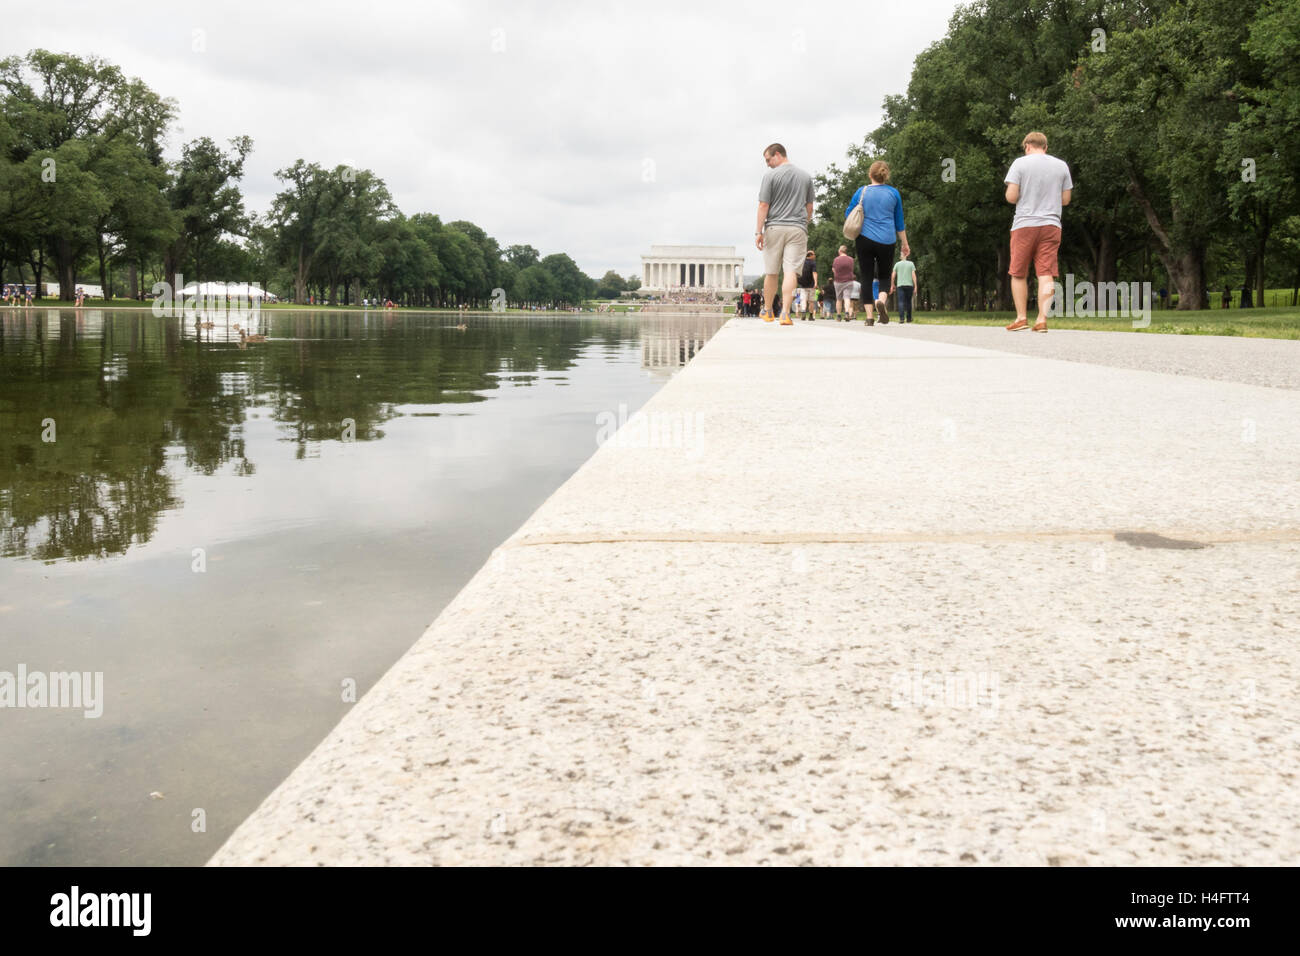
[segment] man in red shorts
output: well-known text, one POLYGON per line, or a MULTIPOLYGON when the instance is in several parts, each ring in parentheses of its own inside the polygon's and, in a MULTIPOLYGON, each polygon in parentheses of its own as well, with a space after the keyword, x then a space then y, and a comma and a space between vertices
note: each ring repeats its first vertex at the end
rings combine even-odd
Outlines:
POLYGON ((1067 163, 1047 154, 1047 138, 1042 132, 1028 133, 1022 143, 1024 154, 1013 162, 1005 178, 1006 188, 1005 199, 1016 206, 1011 232, 1009 270, 1017 317, 1006 329, 1014 332, 1027 328, 1028 268, 1032 259, 1038 282, 1038 317, 1032 331, 1047 332, 1047 314, 1054 291, 1054 281, 1058 271, 1057 256, 1061 238, 1061 211, 1070 201, 1073 184, 1067 163))

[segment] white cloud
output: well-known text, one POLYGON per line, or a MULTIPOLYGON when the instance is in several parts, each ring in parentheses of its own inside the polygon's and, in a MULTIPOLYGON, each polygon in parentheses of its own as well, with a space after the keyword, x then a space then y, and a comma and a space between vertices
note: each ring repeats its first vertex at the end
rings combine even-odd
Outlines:
POLYGON ((168 145, 177 156, 182 142, 205 134, 220 142, 245 132, 255 141, 243 185, 249 209, 264 211, 280 186, 273 173, 300 158, 330 166, 347 161, 378 173, 405 214, 426 211, 478 223, 504 245, 529 242, 543 252, 568 251, 588 274, 639 272, 639 255, 655 242, 738 245, 752 274, 761 262, 750 242, 764 145, 784 142, 794 163, 814 172, 844 158, 846 148, 878 125, 884 96, 905 91, 914 56, 944 34, 955 0, 926 0, 882 6, 837 2, 798 7, 768 0, 728 4, 669 2, 389 2, 283 5, 243 0, 199 3, 123 2, 93 5, 47 0, 36 17, 11 18, 5 29, 5 54, 44 48, 106 58, 178 103, 180 132, 168 145), (646 159, 654 161, 655 181, 643 181, 646 159))

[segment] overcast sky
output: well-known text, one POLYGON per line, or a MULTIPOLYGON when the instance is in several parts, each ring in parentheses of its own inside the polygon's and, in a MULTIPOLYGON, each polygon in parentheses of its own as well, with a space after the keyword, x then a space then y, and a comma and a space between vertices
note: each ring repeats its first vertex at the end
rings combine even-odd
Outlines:
POLYGON ((763 147, 776 140, 786 145, 792 161, 813 173, 845 158, 846 148, 878 125, 883 97, 905 91, 915 55, 943 35, 956 0, 909 0, 895 3, 683 2, 429 2, 167 2, 75 3, 47 0, 4 22, 0 54, 24 54, 35 47, 106 58, 179 105, 168 154, 177 157, 181 142, 206 134, 219 142, 246 133, 255 141, 242 182, 248 209, 263 214, 279 186, 274 173, 297 159, 371 169, 385 181, 400 210, 475 221, 504 246, 528 242, 544 254, 567 251, 589 275, 640 273, 640 256, 653 242, 734 245, 747 257, 746 273, 762 271, 752 240, 763 147))

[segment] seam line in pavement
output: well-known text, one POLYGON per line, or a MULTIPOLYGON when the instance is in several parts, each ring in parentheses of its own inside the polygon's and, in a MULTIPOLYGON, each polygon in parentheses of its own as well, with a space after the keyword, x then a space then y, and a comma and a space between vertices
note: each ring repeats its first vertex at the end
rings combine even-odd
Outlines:
POLYGON ((588 535, 570 534, 530 536, 503 543, 497 550, 550 545, 639 543, 720 543, 765 544, 810 543, 840 544, 913 543, 1055 542, 1116 541, 1119 534, 1154 534, 1161 537, 1191 540, 1199 544, 1300 541, 1300 528, 1255 532, 1218 531, 1209 533, 1185 530, 1152 532, 1147 529, 1126 528, 1114 531, 1006 532, 978 532, 947 534, 908 533, 730 532, 635 532, 619 535, 588 535))

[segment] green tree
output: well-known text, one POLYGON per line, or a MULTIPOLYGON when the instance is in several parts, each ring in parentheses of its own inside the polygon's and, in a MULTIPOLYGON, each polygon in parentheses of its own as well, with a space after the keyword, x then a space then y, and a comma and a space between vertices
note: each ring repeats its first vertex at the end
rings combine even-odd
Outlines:
POLYGON ((576 305, 592 295, 594 282, 582 272, 573 259, 566 254, 556 253, 543 258, 540 263, 540 267, 550 274, 555 283, 555 292, 550 300, 551 304, 563 304, 576 305))
POLYGON ((530 245, 511 245, 504 251, 505 259, 521 271, 540 262, 540 252, 530 245))
POLYGON ((328 238, 325 224, 339 195, 339 184, 317 164, 298 159, 292 166, 277 171, 276 176, 289 186, 274 197, 269 218, 278 235, 277 251, 281 260, 289 263, 292 270, 295 302, 306 303, 308 296, 307 285, 315 261, 328 238))
POLYGON ((174 216, 175 236, 164 252, 164 274, 168 282, 177 286, 177 273, 189 266, 192 270, 191 280, 198 281, 206 279, 207 256, 218 241, 228 234, 246 236, 250 227, 237 181, 242 177, 245 158, 252 149, 252 141, 247 135, 230 139, 231 152, 224 151, 208 137, 202 137, 185 145, 166 194, 174 216))
POLYGON ((525 268, 520 272, 515 283, 515 294, 519 303, 523 305, 535 305, 554 304, 561 296, 560 284, 550 270, 539 263, 525 268))
POLYGON ((597 280, 595 290, 595 297, 604 299, 609 298, 618 298, 628 287, 627 281, 613 270, 608 270, 601 279, 597 280))
POLYGON ((500 281, 501 250, 496 240, 491 237, 480 227, 471 222, 461 220, 449 223, 447 228, 459 231, 469 238, 477 253, 472 259, 471 272, 466 277, 465 289, 473 304, 478 305, 490 298, 492 289, 497 287, 500 281))
POLYGON ((124 194, 115 179, 123 175, 143 175, 144 168, 160 164, 162 136, 174 112, 174 102, 161 98, 139 80, 125 77, 119 68, 97 57, 83 58, 36 49, 24 57, 11 56, 0 61, 0 93, 7 122, 5 163, 11 167, 2 175, 10 189, 6 244, 49 250, 59 280, 61 299, 70 300, 75 294, 77 265, 102 239, 99 229, 124 194))
POLYGON ((369 279, 378 273, 381 263, 381 253, 378 247, 380 222, 394 215, 395 209, 386 185, 372 171, 339 165, 330 175, 335 182, 333 196, 322 218, 319 229, 320 241, 316 264, 326 278, 331 302, 340 302, 339 287, 352 285, 354 297, 363 279, 369 279))
POLYGON ((1218 166, 1227 183, 1233 218, 1242 225, 1246 281, 1255 288, 1254 304, 1263 307, 1266 284, 1268 243, 1274 227, 1299 211, 1297 184, 1300 180, 1300 156, 1294 146, 1300 136, 1300 60, 1295 53, 1300 47, 1300 5, 1292 0, 1273 0, 1260 6, 1243 47, 1250 60, 1246 74, 1228 96, 1238 102, 1238 118, 1228 126, 1218 166))

